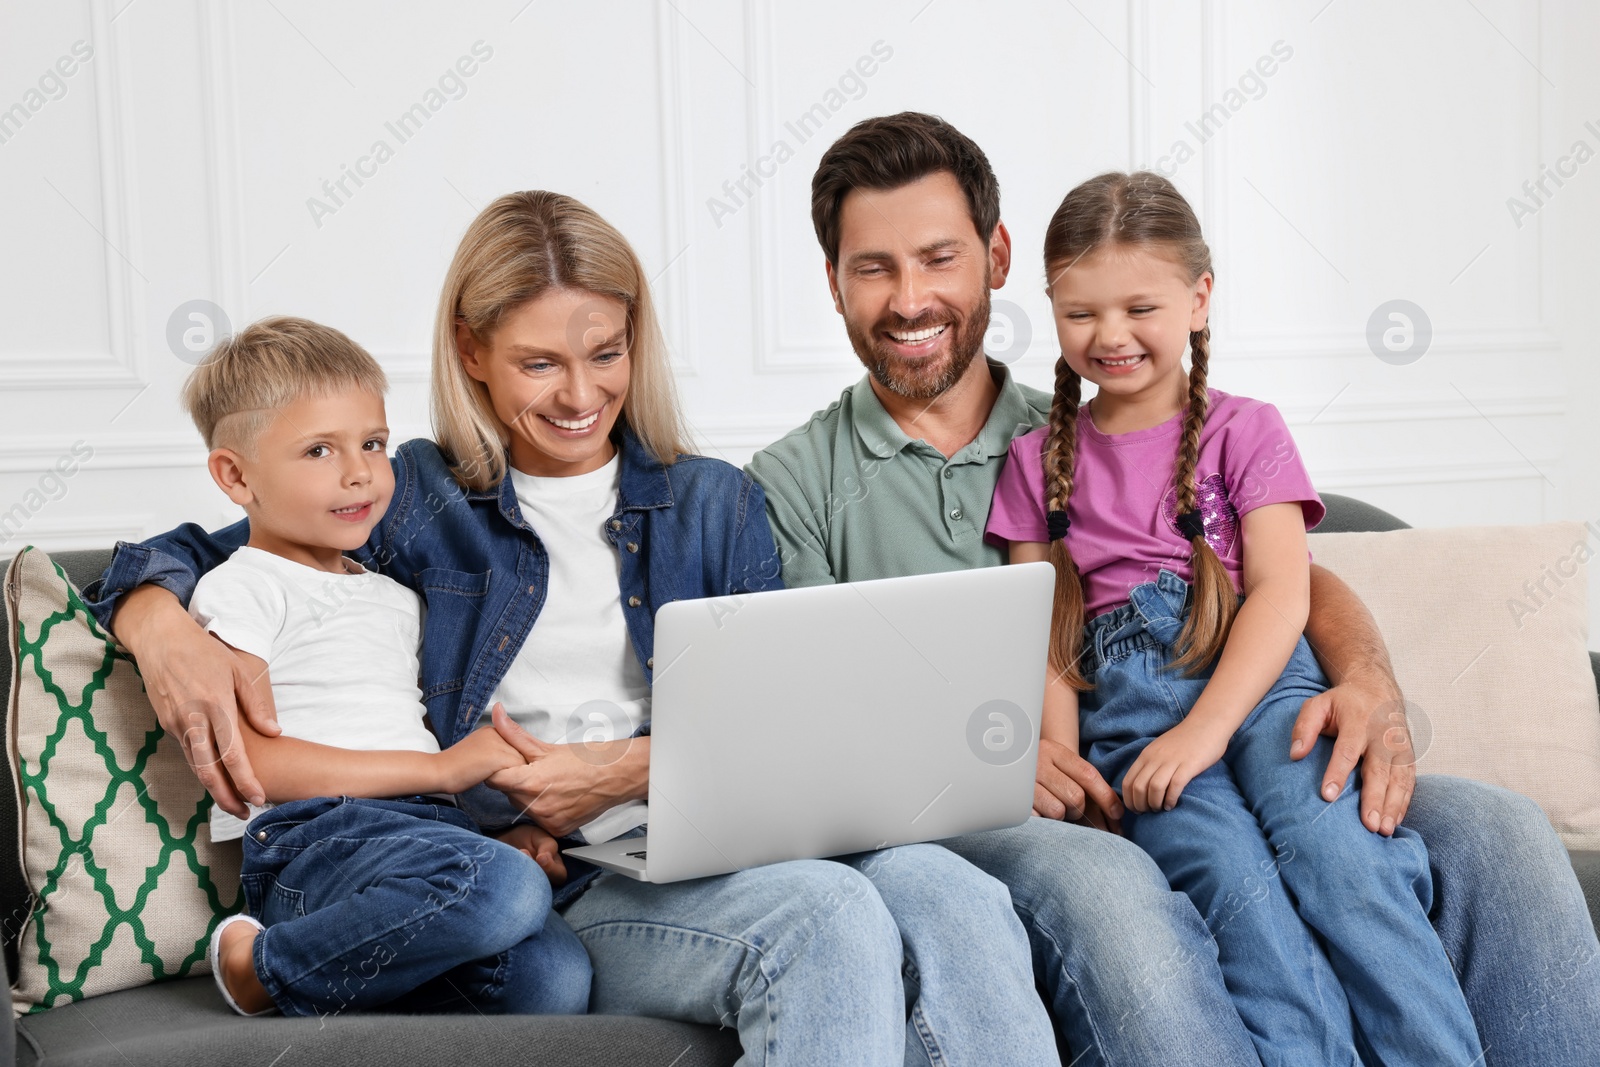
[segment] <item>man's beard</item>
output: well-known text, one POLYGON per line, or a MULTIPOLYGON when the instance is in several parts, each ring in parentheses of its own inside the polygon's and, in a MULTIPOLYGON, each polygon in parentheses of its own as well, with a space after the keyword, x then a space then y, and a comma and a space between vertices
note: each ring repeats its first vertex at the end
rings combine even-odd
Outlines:
POLYGON ((863 331, 847 317, 846 329, 853 348, 873 379, 885 388, 904 398, 915 400, 931 400, 941 395, 958 381, 981 352, 991 313, 990 291, 986 281, 979 304, 965 320, 951 325, 955 331, 944 359, 914 367, 902 363, 880 336, 883 331, 908 332, 928 328, 952 321, 933 312, 909 321, 893 314, 873 325, 871 332, 863 331))

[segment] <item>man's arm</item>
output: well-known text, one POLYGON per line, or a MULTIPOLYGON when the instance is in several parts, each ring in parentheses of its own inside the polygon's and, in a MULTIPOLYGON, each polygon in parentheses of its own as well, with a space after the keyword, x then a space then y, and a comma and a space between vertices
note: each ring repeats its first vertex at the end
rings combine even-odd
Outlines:
POLYGON ((1290 754, 1293 759, 1304 758, 1320 734, 1335 737, 1334 750, 1321 787, 1324 800, 1336 799, 1343 784, 1358 761, 1362 763, 1361 806, 1363 823, 1368 829, 1389 836, 1403 819, 1416 784, 1415 758, 1405 718, 1403 698, 1395 679, 1385 643, 1370 612, 1346 583, 1323 567, 1311 565, 1311 597, 1306 638, 1333 687, 1304 703, 1294 728, 1290 754))
POLYGON ((790 588, 837 583, 828 557, 825 532, 815 517, 799 482, 784 464, 767 450, 755 455, 746 470, 764 492, 767 516, 777 551, 784 585, 790 588))

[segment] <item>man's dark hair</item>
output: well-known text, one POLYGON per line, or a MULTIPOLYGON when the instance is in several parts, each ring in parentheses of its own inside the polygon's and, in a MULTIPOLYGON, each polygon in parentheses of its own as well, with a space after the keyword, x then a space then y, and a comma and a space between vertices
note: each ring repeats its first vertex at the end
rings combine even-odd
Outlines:
POLYGON ((812 216, 816 234, 830 264, 837 265, 840 239, 839 220, 843 199, 854 189, 892 190, 942 170, 951 173, 962 187, 977 234, 987 244, 999 221, 999 186, 985 154, 974 142, 941 118, 923 113, 907 112, 860 121, 825 151, 812 182, 812 216))

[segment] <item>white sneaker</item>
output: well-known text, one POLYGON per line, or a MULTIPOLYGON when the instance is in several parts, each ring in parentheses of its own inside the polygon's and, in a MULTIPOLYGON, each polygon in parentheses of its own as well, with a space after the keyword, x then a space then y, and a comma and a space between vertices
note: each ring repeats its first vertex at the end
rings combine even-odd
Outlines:
POLYGON ((243 922, 255 927, 259 931, 265 927, 258 921, 246 914, 241 913, 229 916, 219 923, 212 935, 208 952, 208 960, 217 986, 227 1005, 237 1014, 244 1016, 257 1016, 275 1013, 279 1010, 275 1006, 256 1012, 247 1012, 237 1003, 226 987, 219 965, 220 942, 224 930, 234 923, 243 922))

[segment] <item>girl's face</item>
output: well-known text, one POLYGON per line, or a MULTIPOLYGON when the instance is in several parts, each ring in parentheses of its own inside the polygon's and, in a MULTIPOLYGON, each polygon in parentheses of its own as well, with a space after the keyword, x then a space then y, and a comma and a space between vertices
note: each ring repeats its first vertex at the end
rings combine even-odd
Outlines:
POLYGON ((1072 370, 1097 386, 1105 403, 1135 402, 1172 396, 1183 372, 1181 362, 1190 334, 1206 326, 1213 278, 1210 272, 1191 282, 1177 259, 1161 247, 1109 245, 1091 252, 1066 268, 1052 268, 1051 302, 1061 350, 1072 370))
POLYGON ((616 451, 609 438, 623 407, 630 379, 626 306, 614 297, 563 289, 549 291, 504 314, 487 345, 478 343, 464 325, 457 325, 457 345, 465 371, 486 386, 496 415, 509 428, 511 463, 517 470, 536 476, 570 476, 591 472, 607 464, 616 451))

